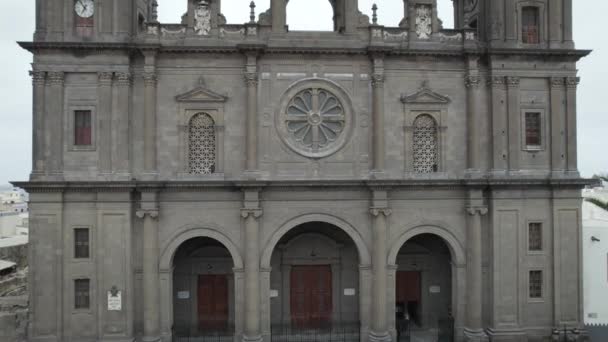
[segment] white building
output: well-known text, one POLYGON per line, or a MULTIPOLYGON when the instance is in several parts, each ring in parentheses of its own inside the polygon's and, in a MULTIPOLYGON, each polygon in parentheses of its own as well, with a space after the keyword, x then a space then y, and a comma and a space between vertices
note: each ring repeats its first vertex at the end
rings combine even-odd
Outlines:
MULTIPOLYGON (((604 326, 603 330, 608 332, 608 212, 597 206, 589 202, 584 202, 583 207, 583 249, 584 271, 584 310, 585 324, 589 326, 604 326)), ((608 200, 608 188, 604 182, 604 187, 591 189, 582 191, 585 198, 597 198, 604 201, 608 200)))

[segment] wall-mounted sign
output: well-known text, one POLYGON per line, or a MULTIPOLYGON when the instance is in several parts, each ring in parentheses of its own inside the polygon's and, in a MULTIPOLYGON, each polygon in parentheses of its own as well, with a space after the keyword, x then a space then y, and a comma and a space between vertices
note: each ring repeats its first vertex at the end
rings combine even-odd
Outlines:
POLYGON ((276 298, 280 295, 279 294, 278 290, 275 290, 271 289, 270 292, 270 298, 276 298))
POLYGON ((121 311, 122 309, 122 293, 121 291, 111 290, 112 291, 108 291, 107 296, 108 304, 107 302, 108 307, 108 311, 121 311))
POLYGON ((352 288, 345 288, 344 291, 344 295, 347 296, 355 296, 356 292, 356 290, 352 288))
POLYGON ((441 289, 440 286, 434 285, 436 286, 430 286, 429 291, 431 293, 440 293, 441 289))
POLYGON ((190 292, 188 291, 178 291, 177 294, 177 298, 180 299, 189 299, 190 297, 190 292))

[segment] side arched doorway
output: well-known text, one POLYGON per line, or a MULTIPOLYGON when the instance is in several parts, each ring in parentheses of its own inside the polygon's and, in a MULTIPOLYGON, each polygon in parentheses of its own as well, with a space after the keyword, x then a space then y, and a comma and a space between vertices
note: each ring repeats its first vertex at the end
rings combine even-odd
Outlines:
POLYGON ((328 222, 314 221, 298 224, 283 233, 277 243, 267 248, 262 258, 262 266, 268 265, 269 302, 267 306, 268 321, 266 323, 273 341, 288 341, 294 337, 319 340, 359 341, 366 328, 368 318, 366 313, 369 303, 362 299, 369 298, 371 273, 368 266, 364 266, 360 260, 364 260, 364 265, 368 265, 369 256, 365 248, 364 256, 360 256, 362 243, 359 236, 355 242, 352 236, 353 231, 348 232, 328 222))
POLYGON ((464 290, 464 255, 460 246, 453 237, 443 232, 441 236, 422 229, 418 229, 418 234, 411 232, 398 241, 393 247, 389 256, 390 271, 389 280, 389 299, 395 310, 395 314, 390 318, 393 322, 394 329, 392 333, 396 342, 413 340, 426 341, 440 341, 451 342, 456 340, 456 333, 461 325, 462 314, 465 295, 464 290))

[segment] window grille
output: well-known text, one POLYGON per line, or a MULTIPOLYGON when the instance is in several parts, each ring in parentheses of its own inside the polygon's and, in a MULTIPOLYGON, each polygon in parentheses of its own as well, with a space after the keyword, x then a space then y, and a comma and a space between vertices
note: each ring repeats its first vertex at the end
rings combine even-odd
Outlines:
POLYGON ((525 115, 526 144, 526 146, 531 147, 541 147, 541 114, 537 112, 526 112, 525 115))
POLYGON ((529 250, 532 251, 541 251, 542 249, 542 224, 540 223, 530 223, 529 226, 529 231, 528 235, 529 239, 529 250))
POLYGON ((92 132, 91 117, 92 115, 90 110, 78 110, 74 112, 74 145, 79 146, 87 146, 92 145, 92 132))
POLYGON ((77 279, 74 281, 75 301, 75 309, 90 309, 90 279, 77 279))
POLYGON ((542 298, 542 292, 543 282, 542 271, 538 270, 533 270, 535 271, 530 271, 529 276, 529 297, 539 299, 537 298, 542 298))
POLYGON ((413 151, 414 171, 418 173, 432 173, 438 171, 438 138, 437 125, 434 119, 430 115, 424 114, 417 117, 414 123, 413 146, 413 151))
POLYGON ((522 10, 522 42, 526 44, 539 44, 539 9, 536 7, 524 7, 522 10))
POLYGON ((90 254, 89 229, 85 228, 78 228, 74 230, 75 246, 74 252, 75 254, 75 258, 89 258, 90 254))
POLYGON ((216 126, 212 117, 205 113, 199 113, 192 117, 189 124, 189 166, 191 174, 209 175, 215 172, 216 162, 216 126))

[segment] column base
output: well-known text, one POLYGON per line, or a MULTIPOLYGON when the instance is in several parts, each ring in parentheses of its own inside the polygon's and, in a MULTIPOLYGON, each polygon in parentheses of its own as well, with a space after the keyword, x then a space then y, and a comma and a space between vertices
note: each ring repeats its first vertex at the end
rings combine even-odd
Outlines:
POLYGON ((243 335, 242 340, 242 342, 262 342, 263 340, 263 339, 262 335, 253 336, 249 336, 243 335))
POLYGON ((372 180, 379 180, 386 179, 387 177, 387 173, 381 170, 371 170, 369 174, 369 179, 372 180))
POLYGON ((163 339, 159 336, 149 337, 151 336, 144 336, 146 337, 142 337, 141 341, 144 342, 161 342, 162 340, 163 339))
POLYGON ((370 331, 369 336, 369 342, 389 342, 391 341, 391 337, 388 331, 379 333, 379 332, 370 331))
POLYGON ((464 331, 465 342, 489 342, 489 340, 488 336, 483 329, 471 329, 465 328, 464 331))
POLYGON ((520 329, 492 329, 488 329, 488 334, 491 342, 527 342, 528 338, 526 332, 520 329))
POLYGON ((262 175, 260 171, 256 170, 245 170, 242 175, 242 178, 245 180, 258 180, 262 178, 262 175))

